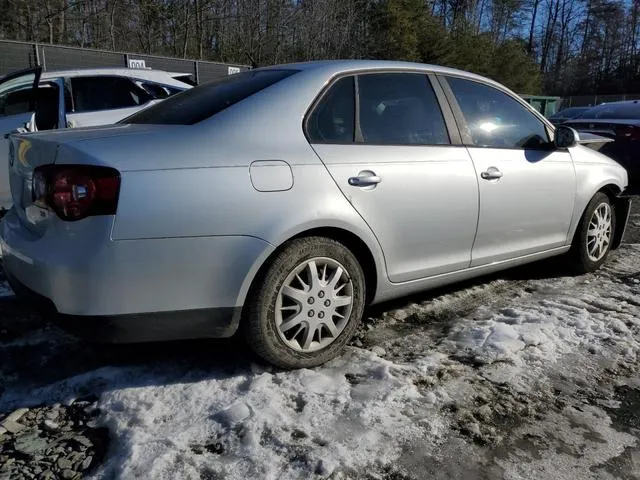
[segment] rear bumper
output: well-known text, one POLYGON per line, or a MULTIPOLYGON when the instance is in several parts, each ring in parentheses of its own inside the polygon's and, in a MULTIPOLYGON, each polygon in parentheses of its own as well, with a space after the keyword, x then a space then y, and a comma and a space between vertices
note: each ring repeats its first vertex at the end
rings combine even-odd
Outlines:
POLYGON ((42 237, 36 236, 23 226, 12 209, 0 222, 0 241, 5 272, 17 295, 42 300, 53 304, 64 324, 115 338, 119 342, 129 338, 147 340, 231 336, 237 327, 246 285, 260 259, 269 254, 273 247, 260 239, 244 236, 179 238, 115 241, 109 239, 113 217, 93 217, 71 225, 66 223, 50 227, 42 237))
POLYGON ((7 280, 18 297, 44 313, 53 314, 54 323, 75 336, 101 343, 127 343, 202 338, 220 338, 233 336, 238 327, 242 309, 238 307, 232 308, 216 308, 182 311, 126 315, 98 316, 83 316, 59 314, 51 300, 35 292, 20 282, 8 272, 4 272, 7 280))
POLYGON ((57 314, 55 306, 51 300, 37 293, 26 286, 19 281, 4 267, 3 272, 4 276, 15 294, 19 299, 27 302, 36 309, 48 314, 57 314))
POLYGON ((84 316, 56 315, 56 323, 73 335, 97 342, 116 343, 151 342, 171 340, 207 338, 223 338, 232 336, 238 329, 241 311, 240 307, 217 308, 183 311, 154 313, 133 315, 101 316, 88 317, 84 316))

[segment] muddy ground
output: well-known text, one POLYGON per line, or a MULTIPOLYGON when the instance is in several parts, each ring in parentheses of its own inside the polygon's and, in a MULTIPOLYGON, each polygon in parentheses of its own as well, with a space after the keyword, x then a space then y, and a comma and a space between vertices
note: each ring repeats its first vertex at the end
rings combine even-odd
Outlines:
MULTIPOLYGON (((280 378, 278 373, 262 366, 239 339, 114 346, 89 344, 67 335, 46 318, 12 298, 0 298, 0 426, 0 478, 35 478, 129 477, 146 465, 160 477, 181 472, 184 478, 236 478, 228 464, 269 479, 269 462, 282 463, 281 478, 425 479, 430 478, 640 478, 640 317, 640 247, 640 201, 635 202, 622 249, 613 253, 603 270, 574 280, 558 270, 552 260, 371 308, 348 356, 369 365, 386 365, 396 382, 416 393, 403 399, 402 418, 410 425, 425 424, 423 431, 408 437, 382 430, 395 452, 386 460, 334 454, 336 460, 310 464, 315 451, 329 448, 325 443, 349 444, 342 436, 314 443, 314 426, 302 427, 283 440, 269 418, 252 413, 254 430, 273 453, 272 459, 244 451, 234 428, 217 425, 216 442, 200 442, 194 433, 186 457, 171 457, 180 444, 166 446, 166 463, 159 464, 137 443, 136 432, 160 435, 131 412, 127 402, 143 399, 151 405, 170 405, 171 399, 162 395, 189 379, 192 385, 215 381, 214 392, 237 379, 259 374, 280 378), (515 325, 517 336, 504 336, 492 346, 486 332, 503 332, 515 325), (526 323, 530 321, 538 336, 528 341, 526 323), (304 461, 292 462, 304 450, 304 461)), ((356 404, 354 392, 371 380, 367 371, 339 361, 331 369, 344 371, 344 384, 356 404)), ((301 390, 292 416, 314 402, 301 390)), ((278 395, 284 386, 274 380, 270 395, 278 395)), ((374 400, 366 397, 360 416, 374 400)), ((325 414, 342 418, 332 409, 325 414)), ((321 368, 314 375, 329 375, 321 368)))

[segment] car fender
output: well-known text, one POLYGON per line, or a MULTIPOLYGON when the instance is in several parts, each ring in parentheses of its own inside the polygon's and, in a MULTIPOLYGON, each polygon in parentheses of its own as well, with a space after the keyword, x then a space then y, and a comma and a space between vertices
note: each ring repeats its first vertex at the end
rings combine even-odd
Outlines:
POLYGON ((596 193, 600 191, 605 191, 614 197, 618 197, 628 186, 628 176, 626 170, 615 161, 598 152, 583 146, 579 146, 571 151, 576 173, 576 193, 572 218, 567 237, 567 244, 571 244, 581 218, 588 204, 596 193))
MULTIPOLYGON (((337 216, 315 218, 310 220, 294 224, 282 230, 278 230, 277 236, 262 239, 270 244, 271 248, 265 250, 256 260, 248 272, 238 294, 236 305, 240 306, 245 303, 250 289, 262 267, 267 266, 270 259, 283 245, 295 238, 317 234, 328 229, 349 234, 356 237, 365 244, 374 259, 377 290, 388 281, 384 256, 381 248, 373 233, 365 222, 355 212, 349 204, 349 206, 358 219, 352 217, 348 220, 337 216)), ((374 298, 377 292, 373 292, 370 298, 374 298)))

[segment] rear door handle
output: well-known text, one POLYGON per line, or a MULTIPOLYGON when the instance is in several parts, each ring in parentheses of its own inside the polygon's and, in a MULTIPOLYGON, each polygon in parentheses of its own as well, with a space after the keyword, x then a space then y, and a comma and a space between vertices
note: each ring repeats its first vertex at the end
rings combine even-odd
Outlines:
POLYGON ((486 180, 496 180, 502 178, 503 174, 500 170, 495 167, 490 167, 486 170, 488 171, 481 172, 480 177, 486 180))
POLYGON ((349 185, 353 186, 364 187, 376 185, 382 181, 381 177, 374 174, 370 174, 370 172, 361 172, 358 176, 354 177, 350 177, 348 180, 349 185))

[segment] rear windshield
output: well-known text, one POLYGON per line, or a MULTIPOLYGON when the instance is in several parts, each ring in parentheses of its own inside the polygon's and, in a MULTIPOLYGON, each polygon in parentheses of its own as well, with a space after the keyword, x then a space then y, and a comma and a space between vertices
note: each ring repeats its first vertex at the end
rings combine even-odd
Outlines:
POLYGON ((577 117, 581 119, 640 119, 640 103, 631 103, 633 104, 613 105, 602 105, 591 108, 577 117))
POLYGON ((188 90, 173 96, 159 103, 132 115, 120 121, 121 124, 146 124, 191 125, 209 118, 228 107, 294 74, 298 70, 249 70, 226 77, 188 90))

